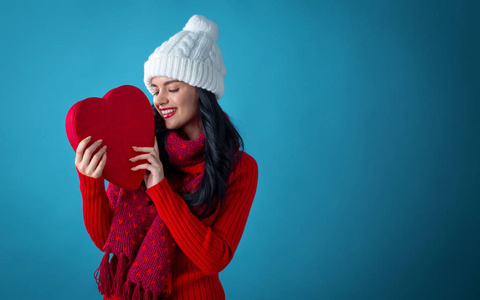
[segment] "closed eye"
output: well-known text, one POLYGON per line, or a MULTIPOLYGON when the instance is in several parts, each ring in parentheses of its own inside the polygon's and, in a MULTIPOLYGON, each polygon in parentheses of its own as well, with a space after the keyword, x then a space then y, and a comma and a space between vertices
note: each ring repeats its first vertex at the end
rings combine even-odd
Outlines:
MULTIPOLYGON (((168 92, 175 93, 179 91, 179 88, 176 89, 168 90, 168 92)), ((156 96, 160 93, 157 91, 153 93, 153 96, 156 96)))

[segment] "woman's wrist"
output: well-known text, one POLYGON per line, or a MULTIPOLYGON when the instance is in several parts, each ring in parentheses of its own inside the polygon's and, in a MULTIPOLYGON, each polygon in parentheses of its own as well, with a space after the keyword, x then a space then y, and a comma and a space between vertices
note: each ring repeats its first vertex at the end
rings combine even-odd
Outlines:
POLYGON ((147 189, 145 190, 147 191, 151 189, 155 189, 157 187, 161 184, 163 184, 164 181, 166 181, 166 179, 164 175, 158 182, 154 184, 149 187, 150 186, 146 185, 147 189))
POLYGON ((97 178, 92 177, 82 174, 77 168, 78 176, 79 176, 80 190, 84 199, 83 200, 96 198, 99 194, 100 193, 105 192, 105 186, 104 179, 103 175, 97 178))

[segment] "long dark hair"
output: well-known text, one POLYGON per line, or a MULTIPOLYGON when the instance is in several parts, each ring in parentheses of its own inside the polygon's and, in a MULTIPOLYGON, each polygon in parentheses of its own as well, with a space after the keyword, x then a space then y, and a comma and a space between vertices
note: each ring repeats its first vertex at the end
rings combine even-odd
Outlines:
MULTIPOLYGON (((218 103, 214 94, 204 89, 196 87, 199 96, 198 107, 205 137, 204 162, 205 171, 199 188, 196 192, 189 194, 180 194, 187 204, 195 207, 205 204, 205 207, 197 217, 205 218, 213 214, 217 208, 220 202, 224 202, 228 186, 230 173, 237 165, 240 159, 240 151, 244 149, 243 140, 238 132, 218 103), (211 207, 214 196, 216 199, 213 209, 211 207)), ((164 120, 157 111, 154 105, 152 105, 155 119, 155 132, 159 148, 160 159, 163 165, 165 175, 167 178, 172 171, 173 167, 169 161, 168 154, 165 149, 165 140, 168 130, 166 129, 164 120)))

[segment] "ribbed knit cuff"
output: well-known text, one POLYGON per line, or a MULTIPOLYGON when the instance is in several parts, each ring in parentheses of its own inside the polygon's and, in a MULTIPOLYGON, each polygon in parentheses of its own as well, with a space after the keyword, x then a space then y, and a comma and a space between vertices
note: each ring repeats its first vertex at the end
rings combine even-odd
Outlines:
POLYGON ((103 175, 98 178, 89 177, 81 173, 77 169, 83 201, 83 208, 84 222, 87 230, 95 245, 102 251, 104 245, 109 233, 111 221, 113 217, 113 210, 105 190, 104 178, 103 175))
POLYGON ((164 177, 160 182, 153 186, 149 188, 145 191, 155 203, 156 207, 160 209, 159 213, 165 210, 161 208, 165 208, 166 201, 158 201, 158 199, 167 199, 172 198, 172 196, 174 192, 168 182, 166 177, 164 177))
POLYGON ((89 177, 89 176, 83 174, 76 168, 79 177, 80 187, 81 192, 84 199, 88 199, 97 198, 96 196, 99 196, 99 193, 104 193, 105 191, 105 186, 103 174, 98 178, 89 177))

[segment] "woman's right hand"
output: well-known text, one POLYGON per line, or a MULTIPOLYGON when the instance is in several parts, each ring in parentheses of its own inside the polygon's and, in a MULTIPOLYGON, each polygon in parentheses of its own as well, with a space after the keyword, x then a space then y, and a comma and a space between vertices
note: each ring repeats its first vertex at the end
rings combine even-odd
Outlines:
POLYGON ((75 164, 80 173, 87 176, 94 178, 99 178, 102 174, 104 167, 106 163, 106 145, 103 146, 96 154, 91 157, 93 152, 99 147, 103 140, 98 140, 93 143, 87 148, 86 147, 91 138, 90 136, 81 141, 78 146, 76 150, 75 164))

